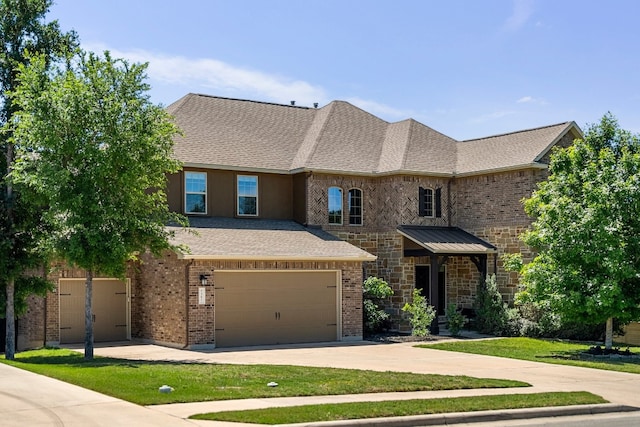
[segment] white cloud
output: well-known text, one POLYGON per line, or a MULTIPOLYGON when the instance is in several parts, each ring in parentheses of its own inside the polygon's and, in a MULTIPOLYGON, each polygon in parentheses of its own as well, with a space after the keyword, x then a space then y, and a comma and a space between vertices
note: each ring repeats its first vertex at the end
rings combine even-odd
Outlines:
POLYGON ((380 103, 355 97, 351 97, 344 100, 368 112, 378 116, 392 120, 397 119, 405 119, 410 117, 413 115, 411 111, 399 109, 380 103))
POLYGON ((527 22, 533 13, 533 0, 514 0, 514 6, 513 11, 509 18, 505 21, 504 28, 509 31, 514 31, 518 30, 524 26, 527 22))
POLYGON ((503 118, 507 116, 515 114, 515 111, 507 110, 501 110, 503 111, 498 111, 473 118, 469 122, 477 124, 487 122, 503 118))
POLYGON ((109 50, 113 56, 123 58, 133 62, 149 62, 147 73, 150 79, 161 83, 184 86, 186 92, 223 93, 236 93, 243 97, 285 103, 295 99, 297 104, 310 106, 315 102, 324 103, 328 101, 324 89, 304 81, 278 75, 273 75, 258 71, 239 67, 215 59, 203 58, 190 58, 155 53, 143 50, 133 50, 125 51, 105 48, 104 46, 85 46, 86 49, 98 52, 109 50))
MULTIPOLYGON (((110 51, 113 57, 123 58, 132 62, 149 63, 147 73, 152 82, 184 87, 184 92, 192 92, 259 100, 287 104, 294 99, 299 106, 311 106, 317 102, 322 106, 331 101, 324 88, 304 81, 235 66, 216 59, 206 58, 188 58, 181 56, 173 56, 136 49, 127 51, 107 48, 103 44, 83 45, 85 49, 96 52, 110 51)), ((411 117, 411 111, 400 110, 378 102, 353 97, 344 100, 366 111, 391 121, 411 117)))
POLYGON ((529 96, 524 96, 517 100, 516 103, 521 104, 529 104, 544 105, 548 105, 548 104, 544 99, 540 98, 536 98, 529 96))

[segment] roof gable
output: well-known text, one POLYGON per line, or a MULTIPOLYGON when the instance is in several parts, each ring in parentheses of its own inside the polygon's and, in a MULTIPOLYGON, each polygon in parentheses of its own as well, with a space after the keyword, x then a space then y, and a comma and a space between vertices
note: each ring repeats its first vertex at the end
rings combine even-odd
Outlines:
POLYGON ((344 174, 365 174, 369 175, 401 173, 454 176, 517 168, 534 167, 561 138, 569 132, 576 136, 582 136, 575 122, 570 122, 472 140, 458 141, 434 130, 412 119, 394 123, 389 123, 344 101, 334 101, 321 108, 311 108, 194 94, 188 94, 167 108, 184 134, 175 139, 174 155, 187 166, 226 169, 268 171, 282 173, 292 173, 305 170, 344 174))
POLYGON ((537 162, 568 132, 578 130, 574 122, 567 122, 543 127, 459 142, 455 174, 466 174, 499 170, 520 167, 531 166, 537 162))

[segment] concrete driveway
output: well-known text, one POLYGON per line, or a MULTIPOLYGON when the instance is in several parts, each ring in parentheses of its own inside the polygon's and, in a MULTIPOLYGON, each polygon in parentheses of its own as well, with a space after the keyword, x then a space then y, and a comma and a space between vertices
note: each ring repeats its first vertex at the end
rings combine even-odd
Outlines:
MULTIPOLYGON (((184 418, 196 413, 230 410, 321 403, 480 395, 485 394, 528 393, 550 391, 590 391, 616 404, 640 407, 640 376, 636 375, 475 355, 416 348, 411 343, 381 344, 366 342, 348 344, 302 345, 287 347, 221 349, 206 352, 181 350, 153 345, 127 342, 113 345, 96 345, 95 355, 142 360, 194 361, 208 363, 261 364, 275 364, 365 369, 383 371, 387 370, 521 380, 534 385, 530 388, 446 391, 290 398, 261 399, 164 405, 142 407, 38 375, 0 364, 0 417, 2 426, 130 426, 164 426, 225 425, 220 423, 190 421, 184 418)), ((531 412, 530 416, 542 416, 531 412)))
MULTIPOLYGON (((388 395, 350 396, 347 400, 387 400, 392 398, 437 397, 488 394, 523 393, 554 391, 588 391, 601 396, 613 403, 630 406, 640 407, 640 375, 486 356, 417 348, 411 343, 382 344, 367 342, 350 344, 302 345, 286 347, 261 347, 226 349, 196 352, 151 345, 137 344, 96 348, 96 354, 104 356, 146 360, 197 361, 208 363, 258 364, 272 364, 363 369, 382 371, 386 370, 453 375, 465 375, 477 377, 511 379, 530 383, 534 387, 503 390, 469 390, 407 393, 388 395)), ((230 402, 206 402, 201 404, 163 405, 153 408, 178 416, 201 412, 230 409, 230 402)), ((275 406, 276 400, 251 399, 237 402, 237 409, 275 406)), ((336 401, 339 397, 304 398, 305 403, 336 401)), ((299 399, 289 399, 282 404, 301 404, 299 399)))

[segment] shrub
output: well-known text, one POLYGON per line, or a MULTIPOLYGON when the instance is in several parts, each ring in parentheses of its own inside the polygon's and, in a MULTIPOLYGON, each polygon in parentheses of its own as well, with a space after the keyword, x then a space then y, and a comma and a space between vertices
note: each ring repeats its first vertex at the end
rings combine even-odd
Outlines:
POLYGON ((413 292, 411 305, 407 302, 401 310, 405 312, 408 312, 410 316, 409 320, 412 327, 412 335, 420 337, 425 337, 430 335, 430 326, 436 315, 434 307, 430 305, 425 297, 421 295, 421 289, 415 288, 413 292))
POLYGON ((476 327, 478 332, 501 336, 508 330, 509 316, 507 305, 503 302, 502 297, 498 289, 495 275, 489 275, 484 283, 480 284, 474 306, 476 313, 476 327))
POLYGON ((446 310, 446 317, 448 324, 448 329, 452 336, 457 336, 466 323, 468 319, 464 316, 460 310, 458 310, 455 304, 449 304, 446 310))
POLYGON ((364 325, 365 332, 370 333, 374 333, 379 332, 387 328, 389 323, 390 315, 381 308, 385 299, 393 295, 393 291, 386 281, 379 278, 370 276, 363 282, 363 303, 364 325))

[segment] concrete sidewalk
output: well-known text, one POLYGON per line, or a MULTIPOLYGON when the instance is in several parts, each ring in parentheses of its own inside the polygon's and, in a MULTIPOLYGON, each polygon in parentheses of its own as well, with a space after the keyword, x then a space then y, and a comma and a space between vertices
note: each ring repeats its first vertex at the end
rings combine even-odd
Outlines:
MULTIPOLYGON (((95 355, 128 359, 180 361, 211 363, 270 364, 351 368, 385 371, 389 370, 422 373, 432 373, 521 380, 534 385, 528 388, 441 391, 426 392, 258 399, 149 406, 142 407, 39 375, 0 364, 0 423, 4 426, 207 426, 238 426, 238 424, 188 420, 188 416, 198 413, 320 403, 397 400, 402 399, 465 396, 488 394, 531 393, 549 391, 590 391, 611 401, 612 405, 580 407, 579 414, 628 410, 628 406, 640 407, 640 377, 636 375, 441 351, 437 350, 414 348, 412 343, 380 344, 365 342, 347 344, 301 345, 286 347, 222 349, 204 352, 189 351, 152 345, 126 342, 115 345, 96 345, 95 355)), ((553 414, 556 408, 514 411, 490 411, 486 413, 456 414, 385 420, 384 425, 431 425, 512 419, 517 416, 528 418, 553 414)), ((332 424, 335 425, 357 425, 356 421, 332 424)), ((575 408, 565 408, 562 413, 575 412, 575 408)))
POLYGON ((153 410, 117 399, 53 379, 16 368, 0 363, 0 423, 3 427, 48 426, 70 426, 125 427, 136 426, 145 427, 160 426, 193 427, 194 423, 159 411, 153 410))

